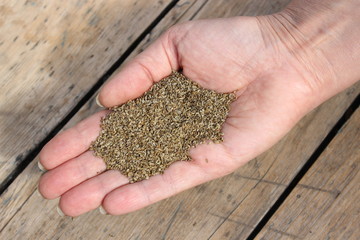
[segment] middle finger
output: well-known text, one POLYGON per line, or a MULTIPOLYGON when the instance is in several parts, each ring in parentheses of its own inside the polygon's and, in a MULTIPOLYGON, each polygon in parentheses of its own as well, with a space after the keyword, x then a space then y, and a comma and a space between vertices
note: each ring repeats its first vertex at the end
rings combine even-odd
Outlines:
POLYGON ((97 175, 101 173, 106 170, 106 165, 103 160, 99 158, 94 156, 92 151, 87 151, 79 156, 70 160, 55 168, 45 173, 41 178, 39 182, 39 190, 43 197, 50 199, 54 199, 58 197, 70 189, 84 181, 97 175))

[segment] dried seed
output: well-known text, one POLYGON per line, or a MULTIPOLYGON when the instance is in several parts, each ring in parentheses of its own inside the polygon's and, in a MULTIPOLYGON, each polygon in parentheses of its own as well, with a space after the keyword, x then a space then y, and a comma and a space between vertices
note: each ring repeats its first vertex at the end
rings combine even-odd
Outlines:
POLYGON ((94 151, 94 155, 103 159, 108 169, 118 170, 129 178, 131 183, 143 180, 157 174, 162 174, 173 162, 183 160, 191 160, 188 154, 189 149, 201 143, 211 141, 218 143, 223 142, 223 135, 221 129, 229 111, 230 103, 236 99, 233 93, 226 94, 204 89, 181 74, 174 71, 171 75, 158 82, 142 96, 117 107, 112 108, 110 113, 101 120, 101 132, 95 141, 91 144, 90 149, 94 151))

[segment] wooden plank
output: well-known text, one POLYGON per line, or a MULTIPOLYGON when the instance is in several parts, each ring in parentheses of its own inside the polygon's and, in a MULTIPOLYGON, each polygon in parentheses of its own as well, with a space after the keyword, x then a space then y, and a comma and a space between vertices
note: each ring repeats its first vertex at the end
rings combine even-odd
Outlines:
MULTIPOLYGON (((17 212, 34 191, 41 173, 37 168, 38 156, 20 175, 1 196, 1 201, 0 208, 3 214, 0 220, 0 228, 1 230, 17 212)), ((163 31, 176 22, 182 17, 185 19, 189 19, 198 9, 202 7, 206 0, 200 1, 189 1, 181 0, 161 22, 161 24, 149 34, 135 50, 132 56, 140 52, 145 47, 163 31)), ((63 128, 65 129, 69 128, 82 119, 100 110, 100 109, 95 102, 94 96, 80 110, 68 124, 63 128)))
MULTIPOLYGON (((257 182, 256 187, 252 189, 247 196, 232 212, 223 214, 224 221, 214 233, 211 239, 245 239, 274 203, 296 174, 306 162, 328 133, 342 115, 344 111, 356 97, 360 92, 360 82, 353 86, 353 87, 334 97, 310 113, 304 118, 278 143, 265 153, 238 170, 234 175, 240 178, 252 179, 257 182), (247 226, 238 231, 233 227, 234 222, 239 222, 243 223, 247 226)), ((284 237, 291 237, 284 234, 284 237)))
POLYGON ((360 109, 358 109, 349 120, 314 164, 282 205, 259 234, 257 239, 280 239, 283 235, 301 239, 360 239, 360 225, 359 221, 360 217, 360 173, 359 169, 360 163, 360 109))
MULTIPOLYGON (((156 29, 150 33, 147 37, 133 53, 130 58, 141 52, 145 48, 165 30, 175 23, 188 20, 192 18, 200 11, 204 8, 204 3, 207 10, 196 16, 196 18, 217 17, 221 17, 214 9, 214 7, 219 10, 229 9, 233 10, 223 17, 233 16, 246 13, 247 9, 253 9, 253 14, 263 14, 268 13, 269 9, 273 11, 278 11, 281 7, 285 6, 288 1, 282 1, 282 4, 272 7, 268 4, 268 1, 227 1, 226 5, 218 6, 218 1, 210 1, 205 0, 201 1, 180 1, 177 5, 162 21, 156 29), (263 6, 258 8, 255 6, 263 6)), ((25 207, 25 202, 30 198, 39 201, 39 197, 31 195, 36 187, 36 184, 40 174, 36 166, 37 159, 34 160, 18 178, 2 196, 2 203, 0 206, 4 216, 0 219, 0 226, 2 230, 5 227, 13 217, 19 210, 20 208, 25 207)), ((70 127, 80 120, 99 110, 95 103, 93 97, 78 113, 65 128, 70 127)), ((59 219, 56 215, 55 209, 53 209, 50 216, 58 221, 59 219)), ((243 185, 248 186, 252 186, 246 179, 243 185)), ((53 208, 56 204, 56 201, 51 201, 53 208)), ((44 213, 49 214, 49 211, 44 209, 44 213)), ((137 216, 141 216, 141 214, 130 217, 131 219, 137 216)), ((150 229, 157 226, 149 225, 150 229)), ((214 216, 215 221, 218 221, 218 218, 214 216)), ((37 203, 42 205, 44 201, 37 203)), ((223 190, 219 189, 220 195, 223 190)), ((166 215, 162 218, 166 219, 166 215)))
MULTIPOLYGON (((46 201, 32 193, 36 187, 36 180, 40 176, 33 162, 10 187, 4 196, 13 198, 2 198, 1 211, 7 213, 10 208, 13 213, 6 215, 7 221, 2 221, 0 237, 20 237, 17 232, 20 227, 24 238, 35 238, 40 236, 44 238, 75 239, 97 238, 102 239, 114 238, 127 239, 207 239, 212 236, 215 240, 217 235, 225 224, 231 223, 237 226, 237 233, 242 233, 241 238, 245 238, 254 225, 258 222, 266 211, 281 193, 286 186, 286 180, 291 178, 307 159, 307 158, 322 140, 329 130, 360 90, 360 86, 357 85, 328 102, 312 113, 297 125, 295 129, 282 141, 267 153, 253 161, 235 173, 221 179, 205 184, 163 201, 140 211, 119 217, 109 216, 102 216, 95 211, 73 219, 59 217, 55 211, 56 201, 46 201), (286 171, 287 163, 291 157, 294 162, 290 168, 291 173, 280 176, 284 183, 280 183, 265 179, 267 171, 272 176, 275 169, 271 165, 284 163, 282 171, 286 171), (243 205, 247 215, 242 219, 233 219, 228 217, 243 205), (296 148, 299 143, 307 147, 300 150, 296 148), (318 129, 316 133, 314 137, 314 129, 318 129), (279 159, 275 154, 279 152, 279 159)), ((92 112, 97 110, 92 99, 82 109, 68 126, 72 125, 92 112)), ((230 13, 236 15, 244 12, 244 1, 237 1, 226 1, 226 4, 239 4, 230 9, 237 9, 230 13)), ((207 4, 218 4, 218 1, 209 1, 199 12, 196 18, 212 17, 203 9, 215 10, 207 4)), ((190 8, 179 21, 186 20, 199 10, 190 8)), ((160 24, 149 37, 154 36, 156 31, 163 31, 169 20, 166 16, 164 20, 166 24, 160 24)), ((230 8, 223 5, 218 8, 220 12, 230 8)), ((231 238, 233 232, 223 232, 231 238)), ((255 5, 263 1, 253 1, 255 5)), ((269 10, 252 8, 258 11, 269 10)), ((252 1, 246 1, 250 6, 252 1)), ((219 239, 224 239, 221 234, 219 239)))
MULTIPOLYGON (((56 209, 57 201, 46 201, 32 192, 36 189, 36 183, 40 174, 34 161, 11 186, 2 199, 0 206, 3 216, 9 220, 3 222, 0 238, 43 238, 47 239, 88 238, 104 239, 114 237, 129 239, 143 238, 152 239, 159 239, 165 235, 168 239, 208 239, 214 232, 213 239, 244 239, 255 224, 251 224, 260 220, 263 212, 267 210, 286 187, 286 185, 264 180, 260 181, 255 177, 249 177, 265 170, 260 166, 254 171, 247 171, 249 176, 243 175, 242 169, 229 176, 202 185, 166 200, 160 202, 142 210, 123 216, 103 216, 95 211, 74 219, 57 216, 56 209), (14 207, 17 215, 8 217, 7 212, 14 207), (239 208, 243 208, 242 219, 235 214, 239 208)), ((354 91, 349 90, 333 99, 321 107, 328 111, 319 110, 313 112, 309 117, 310 121, 306 124, 302 122, 293 130, 298 133, 306 125, 327 123, 331 111, 337 113, 344 107, 345 99, 350 96, 354 97, 354 91), (330 108, 341 105, 339 109, 330 108)), ((308 137, 295 134, 296 137, 305 138, 299 142, 304 143, 314 135, 308 133, 308 137)), ((272 158, 267 158, 266 154, 260 158, 256 161, 267 161, 272 158)), ((280 143, 275 148, 284 146, 283 141, 292 140, 287 137, 280 143)), ((290 158, 284 158, 281 160, 285 163, 290 158)), ((296 148, 292 143, 287 148, 296 148)), ((249 169, 256 169, 251 166, 249 169)))
POLYGON ((1 1, 0 6, 0 69, 0 138, 0 184, 4 181, 23 160, 26 155, 53 129, 98 80, 115 61, 161 12, 172 0, 167 0, 151 2, 144 0, 130 1, 103 0, 89 1, 80 0, 74 1, 55 1, 22 0, 18 1, 1 1))

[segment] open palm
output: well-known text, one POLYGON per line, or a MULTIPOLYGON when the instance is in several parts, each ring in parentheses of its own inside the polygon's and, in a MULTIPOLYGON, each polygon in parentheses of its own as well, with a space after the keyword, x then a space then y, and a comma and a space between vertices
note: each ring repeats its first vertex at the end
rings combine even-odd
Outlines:
POLYGON ((128 180, 117 171, 112 170, 106 171, 105 163, 88 151, 90 143, 95 140, 100 130, 99 124, 101 118, 107 111, 100 112, 81 122, 75 127, 63 132, 50 141, 40 153, 41 164, 49 171, 42 176, 39 185, 39 191, 46 198, 52 199, 60 197, 60 207, 66 215, 76 216, 101 206, 110 214, 121 214, 133 211, 202 183, 228 174, 252 159, 270 147, 289 131, 294 124, 310 109, 313 84, 307 80, 312 78, 311 70, 306 69, 295 52, 280 39, 279 35, 268 20, 270 16, 261 18, 243 17, 225 19, 205 20, 190 22, 172 27, 147 49, 127 64, 117 76, 106 84, 99 94, 99 101, 106 107, 118 105, 142 95, 155 82, 170 74, 172 70, 182 69, 184 74, 204 87, 221 92, 237 91, 237 99, 231 106, 229 116, 223 127, 224 142, 220 144, 204 144, 192 149, 190 153, 193 160, 188 162, 176 162, 162 175, 158 175, 146 180, 128 185, 128 180))

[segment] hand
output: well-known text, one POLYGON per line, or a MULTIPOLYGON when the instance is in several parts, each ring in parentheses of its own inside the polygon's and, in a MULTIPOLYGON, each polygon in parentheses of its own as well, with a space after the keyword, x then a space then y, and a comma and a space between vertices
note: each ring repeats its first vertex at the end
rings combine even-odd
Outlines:
POLYGON ((300 118, 331 95, 335 94, 334 89, 325 93, 320 89, 327 80, 335 81, 332 74, 334 70, 326 57, 316 55, 308 42, 297 42, 295 30, 286 31, 281 19, 285 12, 275 15, 260 17, 242 17, 223 19, 194 21, 172 27, 149 47, 126 65, 118 75, 104 86, 99 95, 99 101, 106 107, 118 105, 140 96, 156 82, 171 73, 172 69, 183 69, 184 74, 204 87, 221 92, 237 91, 237 99, 231 106, 231 111, 223 127, 224 142, 220 144, 200 145, 190 152, 193 161, 175 163, 161 175, 154 176, 147 180, 128 185, 128 180, 117 171, 112 170, 106 171, 105 163, 88 151, 89 144, 95 140, 100 130, 99 124, 101 118, 107 111, 100 112, 81 122, 74 127, 59 134, 44 147, 40 154, 40 162, 48 171, 40 178, 39 191, 44 197, 50 199, 60 197, 60 207, 67 216, 76 216, 101 206, 107 213, 115 215, 127 213, 141 208, 197 185, 225 175, 232 172, 269 148, 288 132, 300 118))

